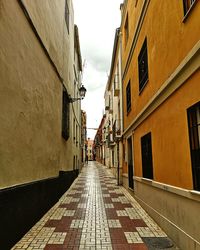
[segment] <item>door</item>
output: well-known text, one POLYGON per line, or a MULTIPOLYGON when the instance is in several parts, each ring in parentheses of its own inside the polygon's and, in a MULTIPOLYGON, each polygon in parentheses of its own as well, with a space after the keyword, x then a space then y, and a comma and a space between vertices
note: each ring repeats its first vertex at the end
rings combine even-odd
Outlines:
POLYGON ((190 143, 191 159, 192 165, 193 181, 193 185, 195 190, 200 191, 200 102, 188 109, 188 119, 189 133, 190 143))
POLYGON ((144 178, 153 179, 153 165, 152 152, 152 148, 151 133, 149 133, 141 137, 141 144, 142 160, 142 164, 143 176, 144 178))
POLYGON ((134 188, 133 177, 133 163, 132 148, 132 137, 128 138, 128 180, 129 188, 133 189, 134 188))

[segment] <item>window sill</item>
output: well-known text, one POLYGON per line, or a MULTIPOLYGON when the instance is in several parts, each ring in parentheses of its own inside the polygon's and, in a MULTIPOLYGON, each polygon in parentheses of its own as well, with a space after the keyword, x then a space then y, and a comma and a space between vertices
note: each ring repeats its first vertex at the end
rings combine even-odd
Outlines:
POLYGON ((127 189, 134 193, 134 188, 127 187, 129 188, 127 189))
POLYGON ((141 180, 148 183, 152 183, 153 180, 151 179, 142 177, 141 180))
POLYGON ((163 183, 158 182, 154 180, 148 179, 142 177, 134 176, 134 180, 140 183, 145 183, 143 184, 148 185, 154 188, 155 188, 166 191, 167 192, 175 194, 186 198, 200 202, 200 192, 195 190, 189 190, 182 188, 178 187, 163 183))
POLYGON ((128 116, 130 114, 131 110, 130 108, 129 112, 128 110, 126 114, 128 116))
POLYGON ((200 198, 200 191, 192 190, 189 192, 193 195, 198 195, 200 198))
POLYGON ((146 86, 149 80, 148 78, 142 87, 139 91, 139 94, 140 96, 146 86))
POLYGON ((190 6, 190 7, 187 11, 182 21, 184 23, 185 23, 188 17, 193 9, 197 2, 197 0, 190 6))

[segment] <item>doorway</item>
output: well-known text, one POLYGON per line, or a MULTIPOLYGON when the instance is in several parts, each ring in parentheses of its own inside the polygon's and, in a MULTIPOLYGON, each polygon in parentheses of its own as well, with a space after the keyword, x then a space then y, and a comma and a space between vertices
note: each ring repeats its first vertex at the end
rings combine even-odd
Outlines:
POLYGON ((190 141, 191 160, 192 166, 193 182, 193 186, 194 190, 200 191, 200 102, 198 102, 198 103, 194 105, 187 110, 188 118, 189 137, 190 141))

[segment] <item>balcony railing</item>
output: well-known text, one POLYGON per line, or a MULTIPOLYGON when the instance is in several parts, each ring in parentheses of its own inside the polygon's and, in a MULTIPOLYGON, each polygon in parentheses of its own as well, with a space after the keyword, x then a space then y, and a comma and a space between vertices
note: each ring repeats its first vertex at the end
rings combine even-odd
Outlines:
POLYGON ((116 141, 120 139, 121 137, 121 120, 120 119, 116 119, 114 122, 112 129, 113 133, 113 137, 114 141, 116 141))
POLYGON ((114 80, 114 96, 119 96, 120 91, 119 84, 119 76, 120 75, 116 74, 114 80))
POLYGON ((113 148, 111 147, 115 146, 115 141, 113 140, 113 136, 112 132, 109 132, 106 138, 107 138, 107 147, 109 148, 113 148))

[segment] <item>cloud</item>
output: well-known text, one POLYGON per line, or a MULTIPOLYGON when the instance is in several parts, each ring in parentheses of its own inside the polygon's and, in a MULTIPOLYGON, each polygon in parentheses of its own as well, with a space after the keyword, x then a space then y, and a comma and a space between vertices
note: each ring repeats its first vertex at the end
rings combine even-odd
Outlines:
MULTIPOLYGON (((103 114, 104 104, 104 93, 108 78, 108 74, 110 69, 110 65, 114 41, 115 30, 120 26, 120 4, 124 0, 73 0, 75 21, 79 28, 79 34, 82 57, 83 61, 86 60, 86 65, 83 72, 83 83, 87 89, 86 97, 82 102, 82 109, 86 111, 87 115, 87 121, 88 127, 98 127, 103 114)), ((96 131, 88 130, 88 134, 90 138, 94 137, 96 131)))
POLYGON ((106 71, 101 71, 96 67, 94 67, 94 65, 90 63, 86 63, 86 65, 84 69, 83 76, 83 82, 86 87, 87 87, 88 91, 93 91, 98 89, 102 87, 102 86, 105 87, 105 85, 107 82, 107 76, 105 72, 106 71))
MULTIPOLYGON (((88 93, 86 98, 82 101, 82 109, 87 111, 87 127, 90 128, 98 128, 99 125, 104 112, 104 97, 103 99, 104 91, 104 87, 98 89, 88 93)), ((88 129, 87 134, 88 132, 88 137, 93 138, 96 133, 96 130, 88 129)))
POLYGON ((110 53, 107 52, 109 51, 102 51, 98 48, 100 47, 92 47, 92 46, 87 49, 90 51, 87 51, 83 54, 85 54, 87 59, 86 59, 92 66, 98 70, 103 72, 107 72, 110 66, 110 53))

